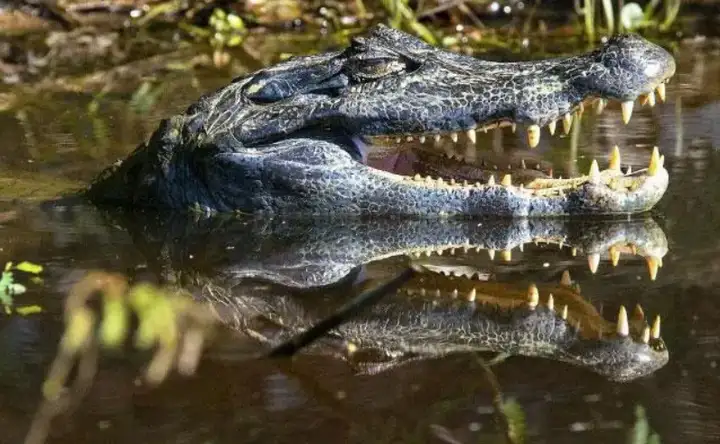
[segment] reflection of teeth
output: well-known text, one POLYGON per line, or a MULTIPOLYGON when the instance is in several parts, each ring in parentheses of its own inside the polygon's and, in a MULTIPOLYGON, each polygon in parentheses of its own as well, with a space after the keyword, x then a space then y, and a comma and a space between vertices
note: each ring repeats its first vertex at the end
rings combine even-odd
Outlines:
POLYGON ((539 302, 539 293, 538 289, 535 284, 531 284, 528 289, 527 299, 528 305, 530 309, 535 309, 537 306, 539 302))
POLYGON ((527 130, 528 142, 529 145, 532 149, 538 145, 540 138, 540 129, 538 125, 530 125, 527 130))
POLYGON ((610 247, 609 252, 609 256, 610 256, 613 267, 615 267, 618 265, 620 257, 620 252, 617 248, 613 246, 614 247, 610 247))
POLYGON ((488 255, 491 261, 494 260, 495 256, 495 250, 493 249, 489 249, 488 251, 488 255))
POLYGON ((427 136, 423 135, 421 137, 420 135, 419 141, 424 144, 426 141, 426 137, 427 136))
POLYGON ((619 311, 616 330, 617 334, 624 337, 629 335, 629 325, 627 313, 625 307, 621 305, 619 311))
POLYGON ((565 135, 569 134, 570 131, 572 126, 573 120, 573 116, 569 113, 568 113, 563 116, 563 128, 565 135))
POLYGON ((503 261, 508 262, 512 261, 512 251, 507 249, 501 252, 501 254, 503 261))
POLYGON ((571 277, 569 271, 565 270, 562 275, 560 282, 560 284, 564 286, 568 286, 568 287, 572 285, 571 277))
POLYGON ((661 319, 659 315, 656 317, 652 327, 651 334, 652 338, 657 339, 661 338, 660 337, 660 333, 661 319))
POLYGON ((568 306, 566 305, 564 305, 561 315, 561 317, 565 320, 567 320, 568 316, 568 306))
POLYGON ((600 255, 596 253, 595 253, 588 255, 588 262, 589 268, 592 274, 596 274, 599 265, 600 259, 600 255))
POLYGON ((469 140, 474 144, 476 143, 476 134, 474 129, 471 129, 467 130, 466 134, 469 140))
POLYGON ((604 110, 608 102, 604 99, 600 98, 595 103, 595 110, 597 115, 600 115, 604 110))
POLYGON ((631 99, 630 101, 626 101, 621 104, 622 117, 624 124, 628 124, 631 118, 633 110, 634 104, 634 103, 631 99))
POLYGON ((552 294, 549 294, 547 304, 547 306, 549 310, 554 311, 554 298, 552 294))
POLYGON ((611 153, 609 163, 609 169, 613 170, 620 171, 621 161, 620 153, 619 148, 616 144, 611 153))
POLYGON ((454 132, 450 134, 450 136, 451 140, 455 143, 457 143, 458 139, 458 134, 454 132))
POLYGON ((548 129, 550 134, 553 135, 555 134, 556 128, 556 123, 558 123, 554 120, 548 124, 548 129))
POLYGON ((476 300, 477 292, 475 288, 473 288, 467 295, 466 297, 469 302, 472 302, 476 300))
POLYGON ((665 102, 666 96, 666 88, 664 83, 660 83, 656 88, 657 93, 660 100, 660 101, 665 102))
POLYGON ((516 123, 512 123, 511 125, 511 129, 513 133, 515 133, 517 128, 517 127, 516 123))
POLYGON ((439 143, 441 139, 441 135, 439 134, 435 134, 434 136, 434 140, 437 144, 438 141, 439 143))

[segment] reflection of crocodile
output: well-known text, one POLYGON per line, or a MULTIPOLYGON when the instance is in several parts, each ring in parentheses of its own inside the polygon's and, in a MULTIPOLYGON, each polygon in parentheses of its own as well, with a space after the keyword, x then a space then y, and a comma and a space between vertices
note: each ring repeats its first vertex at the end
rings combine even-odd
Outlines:
MULTIPOLYGON (((263 226, 249 227, 247 220, 227 218, 188 223, 185 219, 150 230, 146 224, 141 234, 146 248, 161 249, 171 268, 187 276, 200 276, 203 299, 209 299, 219 317, 232 326, 273 343, 312 325, 350 293, 352 271, 365 263, 382 260, 384 269, 406 256, 427 270, 432 267, 412 258, 420 251, 460 251, 464 248, 509 249, 532 241, 559 242, 588 255, 620 248, 653 258, 656 264, 668 250, 664 233, 651 219, 625 222, 599 221, 590 223, 564 220, 509 220, 484 222, 482 227, 463 221, 359 221, 355 219, 314 224, 307 220, 259 222, 263 226), (324 287, 322 301, 315 305, 310 288, 324 287), (257 324, 257 318, 271 321, 257 324)), ((650 329, 638 310, 629 320, 624 308, 613 328, 566 281, 560 286, 539 285, 539 292, 527 292, 527 283, 519 285, 452 277, 430 272, 416 277, 396 298, 389 297, 339 328, 333 336, 361 347, 354 355, 371 371, 415 358, 436 357, 455 352, 482 350, 548 358, 577 364, 615 380, 629 380, 652 372, 667 363, 668 355, 660 335, 659 319, 650 329)), ((338 343, 332 340, 317 346, 326 353, 326 347, 338 343)))
POLYGON ((482 61, 433 48, 399 31, 378 26, 365 38, 356 38, 347 50, 293 59, 238 80, 199 101, 184 114, 164 121, 147 144, 140 146, 127 160, 107 170, 91 187, 88 196, 96 202, 196 210, 203 212, 229 211, 299 213, 409 214, 440 215, 444 214, 526 216, 599 213, 629 213, 649 210, 662 196, 669 180, 661 158, 655 150, 648 169, 629 174, 621 172, 619 155, 611 157, 610 168, 601 172, 595 162, 588 175, 570 180, 538 179, 520 186, 509 177, 471 185, 447 180, 397 175, 363 165, 367 140, 449 138, 455 141, 462 132, 474 143, 477 131, 502 126, 527 125, 529 146, 538 145, 541 127, 547 125, 553 134, 559 119, 567 130, 582 111, 584 101, 596 100, 602 108, 608 99, 621 100, 624 120, 629 120, 634 100, 640 96, 653 104, 656 90, 662 100, 666 82, 675 72, 675 62, 666 51, 634 35, 612 37, 601 49, 580 56, 540 61, 505 63, 482 61))

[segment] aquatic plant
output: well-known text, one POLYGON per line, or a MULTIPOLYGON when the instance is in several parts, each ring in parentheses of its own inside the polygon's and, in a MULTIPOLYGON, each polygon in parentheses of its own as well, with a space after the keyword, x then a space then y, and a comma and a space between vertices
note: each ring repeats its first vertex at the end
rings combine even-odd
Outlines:
POLYGON ((19 306, 15 306, 15 297, 26 292, 26 286, 16 281, 15 272, 18 271, 34 275, 33 281, 38 282, 42 281, 38 275, 42 272, 43 268, 42 266, 25 261, 15 265, 11 262, 7 262, 3 271, 0 277, 0 301, 6 314, 10 314, 14 311, 19 314, 24 315, 35 313, 42 311, 41 307, 35 305, 19 306))
POLYGON ((656 29, 662 32, 668 31, 675 21, 680 10, 681 0, 651 0, 644 9, 637 3, 631 2, 623 5, 619 0, 616 7, 611 0, 601 0, 601 11, 604 16, 604 22, 605 28, 601 28, 600 21, 596 20, 597 6, 597 0, 582 0, 582 6, 579 0, 574 0, 575 12, 583 18, 583 30, 589 41, 593 42, 598 34, 604 30, 608 34, 613 34, 617 31, 636 31, 642 29, 656 29), (656 11, 661 2, 663 7, 660 13, 656 11), (616 9, 618 15, 616 19, 616 9))

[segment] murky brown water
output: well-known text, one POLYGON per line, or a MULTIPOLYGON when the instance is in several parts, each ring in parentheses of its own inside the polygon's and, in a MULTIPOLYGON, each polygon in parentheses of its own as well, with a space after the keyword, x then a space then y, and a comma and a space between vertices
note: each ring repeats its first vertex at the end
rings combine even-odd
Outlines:
MULTIPOLYGON (((571 249, 528 244, 510 258, 490 260, 486 251, 419 259, 436 265, 461 264, 489 280, 522 287, 529 281, 555 284, 565 268, 582 287, 582 294, 608 321, 615 321, 618 306, 641 303, 647 314, 663 316, 662 335, 670 352, 670 362, 652 375, 627 383, 615 383, 581 368, 541 358, 512 357, 492 367, 498 384, 492 386, 474 356, 468 353, 408 362, 378 373, 358 375, 344 362, 330 356, 302 356, 292 361, 250 361, 237 358, 251 343, 242 340, 230 356, 212 356, 192 378, 175 378, 155 390, 135 384, 139 363, 107 357, 89 395, 76 411, 57 420, 50 442, 195 442, 394 442, 504 442, 493 401, 494 389, 518 403, 524 415, 528 442, 632 443, 630 436, 648 426, 665 442, 704 443, 720 440, 720 263, 720 125, 720 54, 685 45, 678 54, 678 73, 668 88, 668 102, 637 110, 629 126, 622 125, 617 105, 600 116, 587 112, 580 130, 565 138, 543 136, 540 147, 529 153, 509 130, 481 137, 475 147, 439 148, 476 160, 508 152, 566 175, 586 170, 594 156, 604 164, 611 145, 621 146, 624 164, 645 167, 653 144, 660 147, 671 175, 671 188, 651 216, 667 237, 668 249, 656 280, 650 281, 644 258, 625 252, 616 268, 604 252, 597 273, 590 273, 585 255, 573 256, 571 249)), ((105 165, 129 152, 155 128, 158 119, 183 109, 203 92, 228 81, 230 77, 182 72, 165 75, 159 84, 103 95, 15 89, 1 91, 5 105, 0 108, 0 202, 0 260, 29 260, 45 265, 44 285, 31 287, 21 301, 42 305, 42 314, 4 316, 0 322, 0 442, 21 442, 36 404, 40 385, 60 334, 63 295, 86 271, 99 268, 152 278, 171 269, 226 279, 266 272, 296 286, 325 286, 302 295, 312 302, 324 295, 342 298, 364 286, 390 277, 407 263, 406 255, 389 253, 359 269, 368 258, 342 250, 364 234, 345 234, 329 254, 306 255, 303 251, 329 248, 320 244, 330 236, 288 240, 258 238, 249 224, 244 232, 200 231, 196 239, 184 239, 167 224, 153 232, 130 229, 101 217, 91 209, 32 203, 87 182, 105 165)), ((299 290, 259 284, 242 289, 281 295, 296 294, 299 290)), ((421 247, 433 242, 417 239, 421 247)))

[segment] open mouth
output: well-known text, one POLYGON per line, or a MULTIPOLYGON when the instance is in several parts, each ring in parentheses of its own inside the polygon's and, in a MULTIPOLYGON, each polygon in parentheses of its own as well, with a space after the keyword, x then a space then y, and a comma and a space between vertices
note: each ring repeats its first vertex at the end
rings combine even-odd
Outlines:
MULTIPOLYGON (((524 153, 529 157, 489 161, 486 154, 478 154, 477 144, 478 132, 507 127, 516 130, 517 124, 507 119, 485 123, 462 132, 368 136, 362 140, 374 150, 379 147, 380 153, 370 153, 367 164, 376 172, 394 181, 400 181, 406 185, 428 189, 452 191, 462 190, 466 193, 479 189, 486 190, 491 187, 502 187, 514 194, 524 197, 551 197, 564 198, 588 185, 592 186, 595 194, 614 195, 616 199, 636 200, 651 195, 656 195, 667 186, 667 172, 664 167, 664 157, 656 147, 652 150, 647 168, 633 170, 631 166, 622 166, 620 150, 617 146, 613 147, 608 156, 608 167, 602 171, 597 160, 593 160, 589 169, 585 174, 569 178, 555 177, 552 166, 530 150, 524 153), (417 162, 418 157, 431 152, 449 157, 439 162, 417 162), (402 157, 391 153, 405 150, 411 146, 416 153, 414 158, 402 157), (438 167, 443 162, 447 167, 438 167)), ((569 134, 573 125, 586 112, 602 113, 608 105, 608 99, 592 97, 578 103, 572 111, 550 121, 546 126, 551 135, 556 134, 559 124, 564 134, 569 134)), ((657 99, 665 102, 667 78, 636 99, 619 103, 623 119, 626 124, 630 121, 636 100, 642 106, 655 106, 657 99)), ((531 148, 538 145, 540 137, 540 125, 527 125, 527 142, 531 148)))

